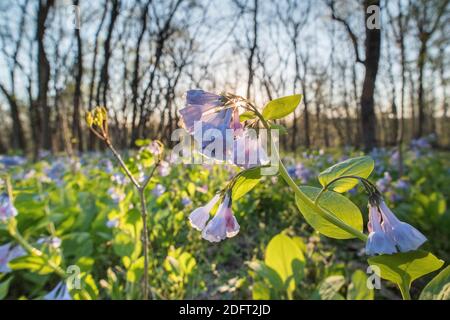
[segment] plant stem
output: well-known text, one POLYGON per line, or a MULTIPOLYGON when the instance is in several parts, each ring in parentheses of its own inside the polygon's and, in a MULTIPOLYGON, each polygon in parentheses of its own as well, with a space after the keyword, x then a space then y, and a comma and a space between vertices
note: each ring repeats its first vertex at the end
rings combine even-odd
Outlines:
POLYGON ((35 248, 28 243, 22 236, 16 227, 14 227, 13 230, 10 230, 10 234, 28 253, 28 254, 41 257, 45 260, 46 264, 56 272, 60 277, 64 279, 66 278, 66 274, 64 270, 52 261, 41 251, 35 248))
MULTIPOLYGON (((279 166, 280 174, 286 182, 293 190, 296 196, 312 208, 325 219, 331 223, 344 230, 355 237, 365 242, 367 241, 367 235, 353 228, 337 217, 330 213, 325 210, 308 197, 307 195, 303 193, 297 185, 292 179, 288 173, 279 155, 277 148, 273 145, 272 152, 276 153, 276 156, 279 161, 279 166)), ((253 110, 267 130, 270 130, 270 126, 268 123, 254 105, 250 104, 253 110)))
POLYGON ((128 177, 138 190, 139 189, 142 188, 141 187, 137 180, 135 179, 126 165, 121 156, 113 146, 109 140, 110 139, 106 139, 105 142, 110 150, 111 150, 113 154, 116 158, 128 177))
POLYGON ((289 175, 284 165, 280 159, 279 164, 280 169, 280 174, 286 182, 293 190, 298 198, 300 199, 313 209, 325 219, 340 228, 351 234, 355 237, 363 241, 367 241, 367 235, 355 229, 347 224, 337 217, 328 212, 318 205, 313 201, 305 194, 299 188, 289 175))
POLYGON ((149 175, 141 185, 134 177, 126 165, 121 156, 117 151, 112 144, 108 138, 104 140, 108 147, 116 158, 128 177, 136 188, 138 192, 140 200, 141 212, 141 216, 143 224, 142 238, 143 252, 144 257, 143 292, 143 299, 148 301, 149 293, 149 266, 148 253, 149 241, 147 219, 148 214, 147 213, 145 194, 145 190, 161 160, 161 158, 158 158, 149 175))
POLYGON ((144 291, 143 296, 144 300, 148 300, 149 283, 148 278, 148 242, 147 213, 147 209, 146 207, 144 190, 142 187, 140 190, 139 188, 139 194, 141 206, 141 212, 143 224, 143 233, 142 238, 143 244, 144 266, 144 272, 143 276, 144 286, 144 291))
POLYGON ((403 300, 411 300, 411 298, 410 294, 409 289, 402 284, 398 284, 403 300))

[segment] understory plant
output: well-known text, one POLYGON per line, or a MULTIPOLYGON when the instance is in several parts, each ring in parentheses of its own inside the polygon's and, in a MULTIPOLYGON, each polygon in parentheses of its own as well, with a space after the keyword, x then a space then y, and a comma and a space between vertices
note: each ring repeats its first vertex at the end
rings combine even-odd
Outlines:
MULTIPOLYGON (((193 211, 189 218, 192 226, 202 232, 202 237, 211 242, 218 242, 237 235, 241 231, 239 224, 232 211, 232 203, 254 188, 269 171, 265 170, 270 166, 278 169, 275 174, 280 176, 290 188, 297 207, 308 224, 322 235, 340 240, 357 238, 361 241, 368 259, 368 263, 378 276, 396 284, 400 290, 403 299, 410 299, 410 287, 412 282, 418 278, 441 268, 444 262, 429 252, 419 249, 427 239, 421 232, 414 227, 398 219, 386 204, 380 191, 368 178, 374 169, 374 161, 367 156, 348 159, 330 167, 319 174, 318 179, 322 188, 296 184, 290 175, 279 155, 278 147, 273 138, 281 130, 286 131, 277 121, 291 115, 303 99, 301 95, 288 96, 270 101, 261 111, 250 101, 242 97, 227 93, 217 95, 200 90, 191 90, 187 92, 185 108, 180 110, 184 127, 199 145, 199 151, 210 159, 233 164, 243 169, 229 181, 226 187, 219 191, 208 204, 193 211), (368 216, 367 233, 364 232, 362 214, 359 208, 343 194, 353 188, 360 183, 368 196, 368 216), (268 147, 263 146, 263 140, 258 138, 263 129, 270 133, 268 147), (256 135, 250 136, 250 132, 256 130, 256 135), (210 213, 215 211, 214 217, 210 218, 210 213)), ((286 289, 293 285, 293 278, 283 279, 283 285, 286 289)))

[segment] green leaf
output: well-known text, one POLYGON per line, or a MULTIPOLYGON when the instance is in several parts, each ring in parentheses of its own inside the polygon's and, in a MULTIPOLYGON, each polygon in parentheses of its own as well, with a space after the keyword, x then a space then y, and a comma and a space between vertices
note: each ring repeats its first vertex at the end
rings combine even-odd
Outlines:
POLYGON ((129 235, 123 232, 121 232, 116 234, 113 240, 113 248, 115 253, 121 257, 128 256, 128 257, 132 255, 135 248, 135 246, 133 238, 129 235))
POLYGON ((278 291, 283 291, 284 287, 283 281, 278 273, 273 269, 267 266, 264 262, 258 261, 252 261, 247 265, 253 270, 254 270, 259 277, 270 284, 272 288, 278 291))
MULTIPOLYGON (((337 178, 350 175, 366 178, 370 175, 374 168, 374 162, 372 158, 368 156, 361 156, 363 157, 351 158, 334 165, 319 174, 319 181, 324 187, 332 181, 337 178)), ((358 182, 358 180, 350 178, 346 179, 345 178, 333 183, 329 189, 341 193, 347 191, 353 188, 358 182)))
POLYGON ((240 122, 247 121, 245 120, 250 120, 256 118, 256 117, 255 113, 250 111, 245 111, 247 112, 242 113, 239 118, 240 122))
POLYGON ((237 200, 243 196, 255 187, 259 182, 262 176, 261 175, 260 168, 253 168, 248 170, 247 170, 240 175, 237 179, 233 187, 232 192, 232 197, 233 201, 237 200))
POLYGON ((139 147, 142 147, 150 144, 151 141, 148 139, 138 139, 135 141, 135 145, 139 147))
POLYGON ((132 262, 130 266, 127 271, 126 278, 128 282, 135 283, 139 281, 139 280, 142 276, 144 271, 144 257, 140 257, 140 258, 132 262))
POLYGON ((283 125, 277 124, 271 124, 271 129, 279 130, 280 135, 283 135, 288 133, 287 129, 283 125))
POLYGON ((54 271, 47 263, 45 259, 41 256, 33 256, 27 255, 11 260, 8 265, 13 270, 18 270, 25 269, 40 275, 45 275, 54 272, 54 271))
POLYGON ((448 266, 443 270, 428 283, 423 290, 419 298, 421 300, 450 300, 450 266, 448 266))
POLYGON ((368 277, 364 272, 360 270, 356 270, 353 274, 351 279, 351 283, 348 288, 347 297, 348 300, 374 300, 374 290, 368 288, 367 283, 368 277))
POLYGON ((304 263, 305 259, 302 252, 291 238, 283 234, 279 234, 272 238, 266 249, 265 256, 265 264, 277 272, 281 278, 288 290, 295 290, 295 284, 292 280, 294 275, 293 267, 293 263, 297 260, 304 263), (286 283, 288 279, 289 283, 286 283))
POLYGON ((266 120, 270 120, 283 118, 293 112, 297 107, 300 103, 303 97, 300 93, 295 95, 287 96, 270 101, 264 108, 262 114, 266 120))
POLYGON ((374 265, 380 268, 380 277, 384 279, 392 282, 398 285, 401 290, 409 290, 412 282, 417 279, 442 267, 444 262, 428 252, 420 250, 413 251, 388 255, 382 255, 370 258, 368 260, 369 265, 374 265))
POLYGON ((2 300, 7 296, 9 289, 10 282, 11 282, 13 278, 12 277, 1 283, 0 284, 0 300, 2 300))
MULTIPOLYGON (((359 208, 354 203, 344 196, 331 191, 325 191, 322 195, 318 203, 321 207, 355 229, 362 232, 363 228, 363 222, 362 215, 359 208)), ((354 238, 354 236, 338 227, 321 216, 314 207, 296 197, 296 203, 298 208, 305 219, 315 230, 328 237, 339 239, 349 239, 354 238)), ((313 202, 321 190, 320 188, 305 186, 300 188, 313 202)))
POLYGON ((86 232, 73 232, 62 237, 62 246, 65 257, 71 256, 78 258, 85 256, 90 256, 94 250, 93 248, 94 244, 90 234, 86 232))
POLYGON ((338 292, 345 283, 345 278, 340 275, 335 275, 326 278, 318 287, 311 296, 310 300, 345 300, 343 296, 338 292))
POLYGON ((270 293, 270 288, 263 282, 256 282, 253 284, 252 291, 252 298, 255 300, 268 300, 271 298, 270 293))

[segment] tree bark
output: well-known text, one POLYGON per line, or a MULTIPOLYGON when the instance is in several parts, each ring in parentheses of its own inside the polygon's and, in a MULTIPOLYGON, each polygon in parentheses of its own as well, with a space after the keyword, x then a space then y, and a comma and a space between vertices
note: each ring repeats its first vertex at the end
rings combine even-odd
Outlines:
POLYGON ((42 147, 46 150, 52 150, 51 125, 51 110, 48 103, 48 89, 50 77, 50 65, 45 51, 44 38, 45 34, 47 17, 50 9, 54 4, 54 0, 40 0, 39 3, 37 21, 37 34, 36 34, 38 45, 38 57, 37 61, 38 79, 38 104, 39 108, 42 113, 42 147))
MULTIPOLYGON (((80 32, 80 28, 75 28, 75 33, 77 48, 77 60, 75 82, 75 89, 73 103, 73 109, 72 132, 72 138, 76 138, 76 144, 80 153, 84 151, 83 142, 83 137, 81 125, 80 109, 81 93, 81 88, 83 69, 83 61, 82 44, 80 32)), ((74 0, 74 5, 77 6, 79 5, 79 0, 74 0)))

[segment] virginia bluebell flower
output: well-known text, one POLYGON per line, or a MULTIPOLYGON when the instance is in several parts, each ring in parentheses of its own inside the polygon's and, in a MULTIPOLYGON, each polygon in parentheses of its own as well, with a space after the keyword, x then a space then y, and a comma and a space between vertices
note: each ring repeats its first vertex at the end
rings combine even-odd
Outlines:
POLYGON ((125 194, 121 189, 114 187, 110 187, 107 192, 110 196, 114 203, 117 204, 124 200, 126 195, 125 194))
POLYGON ((15 246, 11 243, 7 243, 7 244, 0 246, 0 273, 9 273, 11 270, 8 265, 8 263, 12 260, 22 256, 26 255, 26 252, 21 246, 17 245, 15 246))
POLYGON ((48 245, 53 248, 56 249, 60 247, 62 242, 62 241, 60 238, 56 237, 44 237, 37 240, 37 244, 41 244, 48 245))
POLYGON ((252 131, 243 130, 241 134, 235 139, 233 147, 233 163, 238 166, 247 169, 257 166, 265 165, 270 162, 266 152, 262 147, 255 132, 253 135, 252 131))
POLYGON ((384 201, 381 201, 378 207, 383 219, 382 227, 385 233, 395 241, 396 245, 399 249, 399 251, 404 252, 415 250, 421 246, 427 239, 423 234, 411 225, 401 221, 397 218, 394 214, 387 206, 384 201))
POLYGON ((196 209, 190 214, 189 219, 191 226, 196 229, 200 231, 202 231, 204 228, 210 216, 210 212, 220 198, 221 197, 217 194, 204 206, 196 209))
POLYGON ((26 163, 27 162, 26 158, 19 156, 4 156, 0 155, 0 163, 7 167, 14 166, 20 166, 26 163))
POLYGON ((190 198, 185 196, 186 197, 182 197, 181 202, 182 205, 184 206, 188 206, 192 204, 192 200, 190 198))
POLYGON ((119 226, 119 220, 118 218, 114 218, 112 219, 108 219, 106 223, 106 226, 111 229, 115 228, 119 226))
POLYGON ((55 288, 51 291, 45 295, 44 300, 72 300, 72 298, 70 294, 66 284, 63 282, 59 282, 55 288))
POLYGON ((366 251, 368 255, 381 254, 391 254, 397 252, 405 252, 415 250, 417 249, 427 240, 425 236, 412 226, 399 220, 389 208, 388 208, 383 199, 378 199, 375 201, 369 201, 369 222, 368 227, 370 234, 366 246, 366 251))
POLYGON ((158 156, 162 154, 163 150, 163 148, 162 144, 157 141, 152 141, 148 147, 147 148, 151 154, 155 155, 153 156, 158 156))
POLYGON ((0 195, 0 222, 6 222, 11 218, 17 215, 18 214, 17 210, 14 206, 9 197, 6 193, 4 193, 0 195))
POLYGON ((185 128, 190 134, 194 134, 194 126, 196 122, 205 120, 204 118, 209 112, 213 111, 224 104, 224 97, 216 94, 206 92, 202 90, 189 90, 186 94, 186 107, 180 110, 181 117, 185 128))
POLYGON ((385 193, 383 192, 387 192, 392 181, 392 177, 390 176, 389 172, 384 172, 384 176, 376 182, 376 185, 379 191, 385 193))
POLYGON ((201 147, 202 153, 217 160, 224 161, 227 159, 229 151, 226 146, 232 145, 234 137, 242 134, 242 125, 240 124, 238 107, 235 103, 228 104, 229 98, 200 90, 189 90, 186 95, 186 107, 180 110, 181 119, 184 127, 189 134, 193 135, 195 140, 201 147), (206 149, 210 145, 214 146, 217 138, 222 147, 221 154, 216 153, 220 150, 211 149, 213 150, 206 149), (231 135, 226 133, 228 129, 231 129, 231 135))
POLYGON ((211 242, 219 242, 227 238, 234 237, 239 231, 240 227, 235 217, 232 212, 231 207, 231 197, 227 194, 222 202, 219 207, 215 215, 208 223, 202 232, 202 237, 207 240, 211 242))
POLYGON ((158 168, 158 172, 161 177, 164 177, 170 174, 171 169, 169 163, 166 161, 162 160, 159 164, 158 168))
POLYGON ((152 193, 153 195, 158 198, 159 197, 166 191, 166 189, 163 185, 159 184, 158 184, 153 188, 152 193))
POLYGON ((128 183, 128 179, 121 173, 116 173, 111 176, 111 181, 112 181, 118 185, 121 186, 126 185, 128 183))
POLYGON ((368 224, 369 234, 368 239, 366 243, 366 252, 368 255, 385 254, 392 254, 397 252, 396 246, 394 241, 386 234, 382 228, 381 223, 381 216, 376 206, 369 206, 369 220, 368 224))

